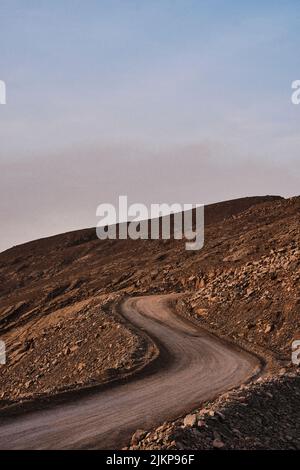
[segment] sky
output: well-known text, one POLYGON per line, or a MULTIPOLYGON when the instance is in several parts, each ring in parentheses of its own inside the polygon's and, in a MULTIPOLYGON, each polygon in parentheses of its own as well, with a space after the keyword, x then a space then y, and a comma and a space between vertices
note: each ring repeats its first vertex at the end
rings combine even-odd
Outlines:
POLYGON ((127 195, 129 203, 208 203, 251 195, 278 194, 289 197, 300 193, 300 107, 291 103, 291 83, 300 78, 300 1, 164 0, 25 0, 0 0, 0 79, 6 82, 7 105, 0 105, 0 216, 1 226, 0 251, 19 243, 54 234, 97 225, 96 208, 102 202, 117 204, 119 195, 127 195))

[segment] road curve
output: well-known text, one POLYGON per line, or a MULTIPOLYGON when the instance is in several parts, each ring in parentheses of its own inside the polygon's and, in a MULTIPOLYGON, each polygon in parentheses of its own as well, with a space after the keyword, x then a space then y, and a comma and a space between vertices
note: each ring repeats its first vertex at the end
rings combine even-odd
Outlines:
POLYGON ((136 326, 148 332, 151 337, 160 347, 163 367, 148 375, 143 375, 121 385, 95 393, 70 402, 7 419, 0 424, 0 449, 70 449, 91 448, 114 449, 127 443, 131 434, 138 428, 149 429, 166 420, 174 418, 190 411, 202 402, 244 382, 259 370, 259 361, 253 356, 237 349, 196 327, 173 312, 169 301, 171 296, 150 296, 128 299, 122 306, 123 316, 136 326))

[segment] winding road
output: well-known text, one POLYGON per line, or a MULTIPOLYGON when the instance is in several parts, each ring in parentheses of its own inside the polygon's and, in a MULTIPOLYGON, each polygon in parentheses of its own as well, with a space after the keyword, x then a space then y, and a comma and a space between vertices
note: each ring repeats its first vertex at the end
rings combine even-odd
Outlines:
POLYGON ((149 429, 161 423, 189 412, 206 400, 214 398, 219 394, 246 381, 259 372, 260 364, 258 359, 250 354, 238 349, 195 326, 174 312, 170 304, 171 295, 132 298, 125 301, 122 306, 123 316, 137 327, 147 332, 160 349, 159 368, 148 373, 139 375, 127 382, 111 388, 96 392, 72 401, 41 410, 34 411, 0 421, 0 449, 89 449, 93 448, 112 449, 126 445, 133 432, 137 429, 149 429))

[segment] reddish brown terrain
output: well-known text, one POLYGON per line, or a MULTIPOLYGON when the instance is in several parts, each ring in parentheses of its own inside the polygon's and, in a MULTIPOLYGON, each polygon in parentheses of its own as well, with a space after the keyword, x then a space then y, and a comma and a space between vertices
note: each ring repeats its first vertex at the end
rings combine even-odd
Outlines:
MULTIPOLYGON (((247 376, 218 389, 219 401, 212 401, 216 394, 202 395, 185 407, 155 421, 155 409, 148 411, 153 418, 145 421, 147 428, 134 435, 131 444, 133 448, 165 447, 170 448, 300 448, 296 399, 299 395, 299 384, 296 367, 291 364, 291 343, 300 331, 300 197, 288 199, 268 196, 247 198, 210 205, 205 208, 205 247, 199 251, 185 251, 184 241, 164 240, 98 240, 94 229, 82 230, 28 243, 0 253, 0 339, 5 341, 7 349, 7 364, 0 366, 0 404, 5 420, 17 419, 8 416, 13 413, 19 415, 23 407, 44 407, 42 398, 47 398, 48 406, 55 396, 71 401, 78 390, 92 388, 97 394, 109 393, 109 383, 114 382, 116 388, 135 380, 150 367, 156 378, 162 373, 163 363, 158 361, 160 345, 153 337, 149 322, 142 327, 134 323, 134 316, 127 317, 121 307, 127 297, 179 293, 171 307, 178 317, 200 331, 213 333, 232 348, 238 347, 241 354, 251 353, 260 365, 260 374, 249 373, 250 382, 239 391, 238 386, 247 376), (273 420, 264 440, 260 437, 265 426, 264 411, 268 411, 273 420), (234 421, 238 415, 243 421, 243 427, 234 421), (233 385, 237 390, 223 395, 233 385), (160 425, 159 431, 150 432, 152 427, 160 425), (184 422, 184 413, 193 412, 190 416, 184 422), (282 434, 273 431, 282 426, 282 434)), ((101 441, 90 440, 85 447, 101 447, 101 441)), ((159 310, 159 317, 154 321, 162 322, 163 309, 159 310)), ((5 447, 0 426, 0 446, 5 447)), ((14 439, 13 423, 7 423, 14 439)), ((28 420, 24 425, 29 430, 31 425, 28 420)), ((170 346, 170 354, 175 357, 174 349, 170 346)), ((115 443, 123 443, 116 435, 115 443)), ((186 395, 190 385, 186 382, 186 395)))

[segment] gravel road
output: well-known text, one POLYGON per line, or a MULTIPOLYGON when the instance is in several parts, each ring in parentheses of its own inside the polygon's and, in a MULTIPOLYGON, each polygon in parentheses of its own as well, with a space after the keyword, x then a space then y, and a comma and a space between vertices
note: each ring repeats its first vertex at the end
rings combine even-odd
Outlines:
POLYGON ((160 357, 157 367, 148 374, 144 374, 120 385, 42 410, 31 412, 0 421, 0 449, 89 449, 93 448, 112 449, 126 445, 132 433, 138 429, 149 429, 165 421, 187 413, 202 402, 215 397, 225 391, 246 381, 259 371, 260 364, 257 358, 226 343, 196 327, 184 319, 176 315, 171 306, 172 295, 131 298, 125 301, 122 306, 122 311, 125 318, 136 326, 145 330, 160 348, 160 357))

